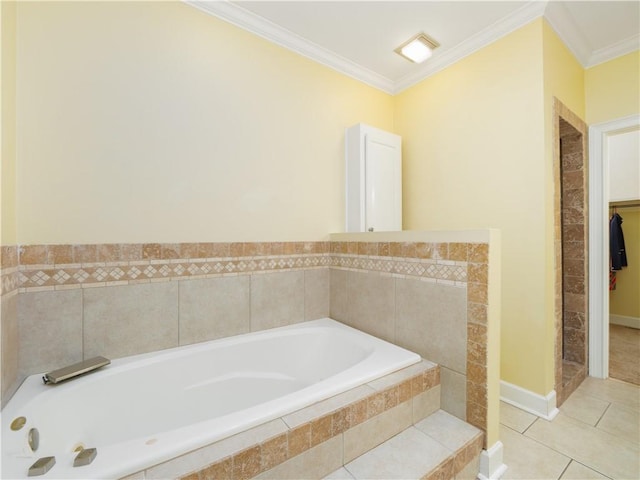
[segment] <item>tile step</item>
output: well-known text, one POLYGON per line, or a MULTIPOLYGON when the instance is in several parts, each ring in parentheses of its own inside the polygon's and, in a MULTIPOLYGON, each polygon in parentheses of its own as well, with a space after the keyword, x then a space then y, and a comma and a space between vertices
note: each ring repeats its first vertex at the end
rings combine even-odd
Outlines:
POLYGON ((475 479, 479 469, 479 458, 483 442, 483 432, 475 427, 442 410, 438 410, 428 417, 403 431, 348 463, 343 467, 326 476, 324 480, 404 479, 425 479, 430 480, 461 479, 466 478, 475 479))

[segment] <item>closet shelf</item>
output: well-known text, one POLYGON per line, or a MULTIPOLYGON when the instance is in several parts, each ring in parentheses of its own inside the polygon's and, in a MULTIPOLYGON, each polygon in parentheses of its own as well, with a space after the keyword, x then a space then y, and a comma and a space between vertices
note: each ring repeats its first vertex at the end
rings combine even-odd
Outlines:
POLYGON ((640 207, 640 199, 636 200, 620 201, 609 202, 609 208, 627 208, 640 207))

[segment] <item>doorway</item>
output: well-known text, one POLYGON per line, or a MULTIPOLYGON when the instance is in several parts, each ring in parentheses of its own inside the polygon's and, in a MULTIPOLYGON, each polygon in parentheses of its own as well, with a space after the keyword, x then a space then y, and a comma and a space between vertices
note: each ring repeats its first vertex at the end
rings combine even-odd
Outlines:
POLYGON ((609 372, 609 240, 608 232, 609 214, 609 141, 610 137, 640 128, 640 114, 594 125, 589 128, 589 151, 590 155, 589 176, 592 180, 589 184, 589 197, 591 201, 589 213, 589 361, 589 375, 600 378, 608 378, 609 372))
POLYGON ((555 188, 554 211, 556 272, 555 273, 555 313, 556 335, 555 360, 555 388, 559 407, 587 376, 589 351, 588 346, 588 230, 587 135, 587 128, 585 123, 558 100, 554 98, 554 172, 555 188))

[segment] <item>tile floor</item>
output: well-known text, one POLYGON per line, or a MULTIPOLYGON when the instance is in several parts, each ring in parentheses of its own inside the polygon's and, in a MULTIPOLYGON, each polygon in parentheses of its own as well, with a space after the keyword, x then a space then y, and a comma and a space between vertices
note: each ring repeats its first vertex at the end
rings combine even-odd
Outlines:
POLYGON ((550 422, 501 402, 501 440, 504 445, 504 463, 509 467, 502 479, 528 479, 532 480, 565 479, 581 480, 596 479, 640 480, 640 386, 613 379, 604 380, 588 377, 559 409, 560 413, 550 422))
POLYGON ((640 386, 640 329, 631 328, 619 325, 610 324, 609 329, 610 333, 609 364, 609 373, 610 377, 635 384, 640 386))

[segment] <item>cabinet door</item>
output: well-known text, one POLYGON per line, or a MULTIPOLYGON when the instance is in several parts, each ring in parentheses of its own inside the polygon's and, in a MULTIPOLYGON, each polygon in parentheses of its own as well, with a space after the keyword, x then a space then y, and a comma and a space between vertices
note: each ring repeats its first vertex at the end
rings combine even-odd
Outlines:
POLYGON ((401 230, 401 159, 400 138, 394 135, 367 134, 365 138, 365 227, 367 231, 390 231, 401 230))

